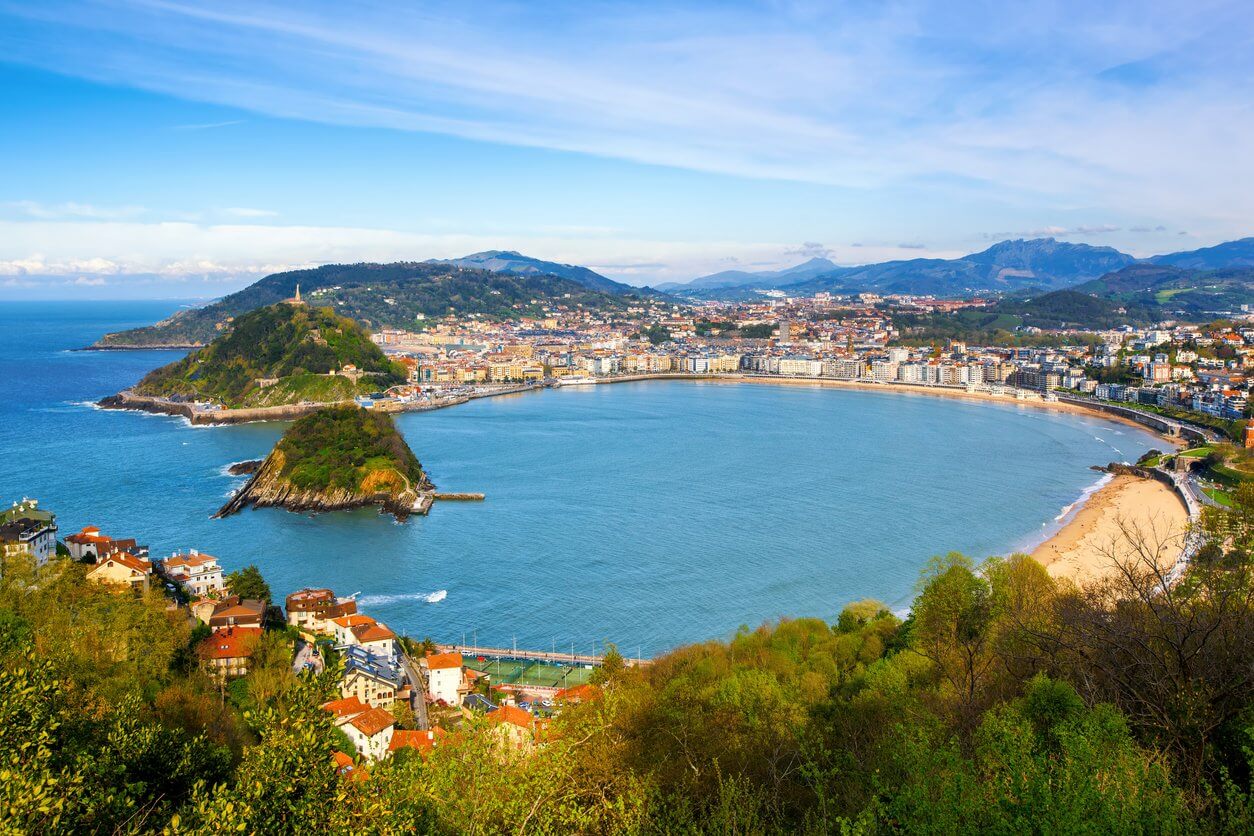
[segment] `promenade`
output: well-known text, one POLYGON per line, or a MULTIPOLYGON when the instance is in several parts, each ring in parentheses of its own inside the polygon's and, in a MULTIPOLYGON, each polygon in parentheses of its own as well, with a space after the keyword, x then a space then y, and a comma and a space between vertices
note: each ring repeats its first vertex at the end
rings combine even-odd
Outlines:
MULTIPOLYGON (((511 648, 503 648, 472 646, 446 645, 441 644, 436 646, 439 653, 459 652, 468 656, 546 662, 557 664, 600 666, 604 660, 604 655, 581 654, 558 651, 541 651, 511 648)), ((648 665, 652 661, 648 659, 623 657, 625 664, 632 667, 648 665)))

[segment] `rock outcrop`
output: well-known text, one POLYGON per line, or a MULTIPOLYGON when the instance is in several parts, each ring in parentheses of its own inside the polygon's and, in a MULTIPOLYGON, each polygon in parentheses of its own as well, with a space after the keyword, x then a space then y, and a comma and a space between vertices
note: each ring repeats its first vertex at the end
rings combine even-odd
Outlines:
POLYGON ((242 488, 214 515, 222 518, 248 507, 281 507, 294 512, 323 512, 374 506, 401 519, 413 514, 426 514, 434 498, 434 487, 388 416, 351 407, 328 407, 295 422, 242 488))

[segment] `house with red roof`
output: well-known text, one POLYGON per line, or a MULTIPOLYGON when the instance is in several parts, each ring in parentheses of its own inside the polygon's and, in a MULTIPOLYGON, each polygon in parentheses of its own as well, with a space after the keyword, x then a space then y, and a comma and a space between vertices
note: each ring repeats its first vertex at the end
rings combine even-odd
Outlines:
POLYGON ((464 675, 464 660, 462 654, 458 652, 428 654, 420 661, 420 665, 427 670, 428 693, 432 702, 441 702, 450 706, 460 705, 462 695, 468 692, 469 688, 464 675))
POLYGON ((202 666, 218 682, 226 679, 246 675, 252 658, 263 631, 255 627, 232 627, 214 633, 201 641, 196 650, 202 666))
POLYGON ((332 714, 334 724, 343 731, 352 742, 359 755, 368 760, 379 760, 388 753, 393 734, 395 721, 390 712, 369 706, 354 696, 322 704, 322 708, 332 714))
POLYGON ((87 572, 86 578, 91 581, 121 588, 128 588, 137 592, 145 592, 149 589, 152 567, 150 562, 124 551, 117 551, 98 558, 95 566, 87 572))
POLYGON ((134 538, 118 539, 102 534, 98 527, 88 525, 80 531, 63 538, 72 559, 83 562, 97 562, 103 557, 120 552, 126 552, 144 560, 148 555, 148 547, 139 545, 134 538))
POLYGON ((429 730, 394 730, 388 750, 393 753, 403 749, 415 750, 424 755, 443 742, 448 735, 442 727, 436 727, 429 730))

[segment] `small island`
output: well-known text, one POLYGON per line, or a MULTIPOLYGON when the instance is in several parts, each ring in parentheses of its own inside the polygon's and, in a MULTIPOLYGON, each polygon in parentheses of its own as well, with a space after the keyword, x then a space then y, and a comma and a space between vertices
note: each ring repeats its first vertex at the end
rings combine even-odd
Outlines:
POLYGON ((214 517, 225 517, 247 507, 281 507, 294 512, 343 510, 373 506, 402 520, 410 514, 426 514, 435 498, 434 487, 389 415, 349 405, 325 407, 300 419, 291 426, 251 478, 214 517))
POLYGON ((360 325, 325 308, 313 307, 295 299, 261 308, 235 318, 215 340, 181 359, 150 372, 131 389, 100 401, 100 407, 134 409, 184 415, 195 422, 293 418, 323 404, 344 403, 407 382, 406 370, 383 354, 360 325))

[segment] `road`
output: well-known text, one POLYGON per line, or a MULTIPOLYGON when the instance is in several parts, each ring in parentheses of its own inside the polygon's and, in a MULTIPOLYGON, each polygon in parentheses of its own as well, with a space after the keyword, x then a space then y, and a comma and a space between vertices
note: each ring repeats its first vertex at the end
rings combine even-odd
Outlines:
POLYGON ((314 655, 314 646, 307 643, 302 643, 295 657, 293 664, 293 671, 298 674, 303 670, 304 666, 307 662, 312 662, 316 673, 322 673, 324 669, 324 661, 320 655, 314 655))
POLYGON ((419 730, 426 730, 430 728, 425 695, 426 690, 424 681, 417 666, 413 664, 408 655, 401 651, 399 658, 402 665, 411 684, 411 705, 419 730))

